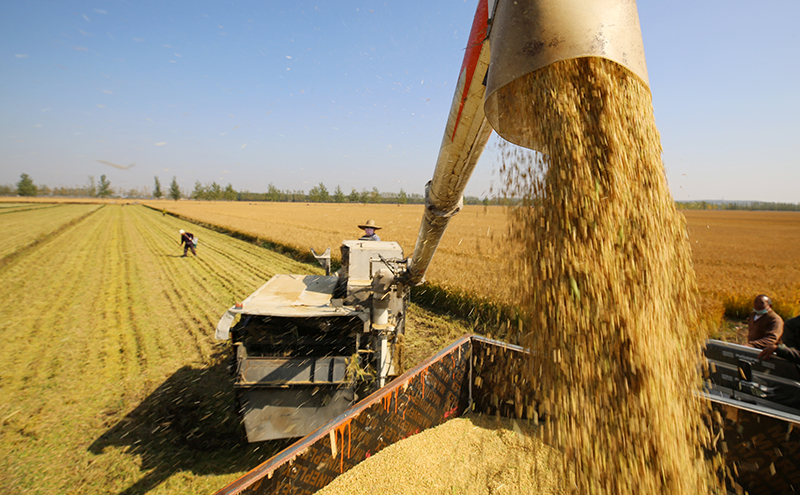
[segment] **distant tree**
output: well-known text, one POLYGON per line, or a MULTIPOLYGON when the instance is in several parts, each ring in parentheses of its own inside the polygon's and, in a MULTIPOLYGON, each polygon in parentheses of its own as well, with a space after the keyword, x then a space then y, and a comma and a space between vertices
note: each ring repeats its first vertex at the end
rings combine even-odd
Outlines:
POLYGON ((308 196, 309 201, 314 202, 328 202, 330 199, 329 191, 321 181, 318 185, 313 187, 309 192, 308 196))
POLYGON ((176 201, 181 199, 182 195, 175 176, 173 176, 170 188, 169 194, 170 198, 176 201))
POLYGON ((17 184, 17 194, 20 196, 36 196, 38 192, 38 188, 34 183, 32 178, 26 173, 21 173, 20 180, 17 184))
POLYGON ((345 196, 339 185, 337 185, 333 195, 333 201, 337 203, 341 203, 345 202, 346 197, 345 196))
POLYGON ((237 191, 235 191, 230 183, 226 186, 226 187, 224 191, 222 193, 222 199, 223 199, 227 201, 233 201, 237 200, 238 196, 238 195, 237 191))
POLYGON ((401 188, 399 193, 397 197, 397 200, 398 204, 407 204, 408 202, 408 197, 404 190, 401 188))
POLYGON ((11 185, 3 184, 5 185, 0 185, 0 195, 5 196, 15 195, 17 193, 16 191, 16 187, 12 187, 11 185))
POLYGON ((369 197, 369 192, 365 189, 363 189, 359 194, 359 202, 364 203, 368 203, 369 197))
POLYGON ((105 175, 101 175, 100 180, 98 187, 97 196, 103 198, 107 198, 113 194, 110 181, 106 177, 105 175))
POLYGON ((95 180, 96 179, 92 176, 88 176, 88 182, 86 187, 85 194, 90 197, 96 197, 97 195, 97 188, 95 180))
POLYGON ((220 200, 222 197, 222 189, 220 185, 213 181, 206 189, 207 193, 207 199, 212 200, 220 200))
POLYGON ((372 191, 369 193, 367 201, 374 204, 376 203, 380 203, 381 202, 379 190, 375 187, 373 187, 372 191))
POLYGON ((270 183, 268 186, 267 199, 269 201, 281 201, 282 197, 283 196, 281 192, 274 184, 270 183))
POLYGON ((206 198, 206 189, 200 181, 196 181, 194 189, 191 195, 191 198, 199 200, 206 198))
POLYGON ((153 197, 157 199, 158 199, 162 198, 163 194, 158 176, 154 176, 154 186, 153 197))
POLYGON ((349 202, 352 203, 356 203, 360 202, 360 195, 356 189, 352 188, 350 193, 348 197, 349 202))

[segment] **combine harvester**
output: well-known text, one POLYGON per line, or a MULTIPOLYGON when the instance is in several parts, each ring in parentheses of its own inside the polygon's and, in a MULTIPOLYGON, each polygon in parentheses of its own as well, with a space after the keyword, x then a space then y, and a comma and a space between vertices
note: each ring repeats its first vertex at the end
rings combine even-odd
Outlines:
MULTIPOLYGON (((538 144, 528 140, 504 118, 504 108, 526 108, 505 86, 516 79, 556 61, 579 57, 602 57, 622 64, 647 83, 648 79, 636 6, 633 0, 519 0, 479 0, 433 178, 427 185, 425 212, 412 258, 408 260, 395 242, 345 241, 342 246, 342 269, 334 275, 277 275, 246 299, 228 310, 217 327, 217 338, 233 341, 236 360, 236 387, 248 441, 303 437, 291 446, 216 493, 220 494, 314 493, 340 474, 393 443, 469 411, 535 421, 540 419, 537 404, 526 402, 533 394, 522 370, 526 357, 522 348, 472 335, 461 338, 438 354, 395 379, 401 357, 402 339, 410 287, 421 283, 451 217, 462 208, 462 194, 493 129, 510 141, 536 150, 538 144)), ((737 483, 751 493, 789 493, 800 489, 800 411, 773 401, 776 389, 800 395, 800 374, 795 366, 777 357, 761 363, 755 349, 713 341, 706 346, 710 372, 704 394, 716 411, 716 449, 723 453, 737 483)), ((329 268, 329 250, 317 258, 329 268)))

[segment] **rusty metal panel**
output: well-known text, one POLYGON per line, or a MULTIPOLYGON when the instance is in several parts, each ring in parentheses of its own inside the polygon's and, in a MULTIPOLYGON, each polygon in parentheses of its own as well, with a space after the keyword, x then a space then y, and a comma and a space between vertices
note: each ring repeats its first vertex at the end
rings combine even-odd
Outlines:
POLYGON ((522 347, 488 339, 473 335, 473 347, 472 370, 473 382, 472 399, 474 403, 473 410, 479 413, 515 418, 538 419, 536 405, 528 398, 533 397, 533 386, 525 371, 528 355, 522 347))
POLYGON ((250 494, 311 494, 330 483, 335 477, 391 444, 462 414, 469 406, 469 367, 471 352, 471 338, 467 336, 456 341, 440 353, 409 371, 323 426, 219 491, 217 495, 250 494))
POLYGON ((723 422, 723 434, 717 442, 716 448, 723 454, 730 477, 726 480, 728 488, 736 494, 737 484, 752 495, 764 495, 794 493, 800 491, 800 424, 777 417, 767 415, 715 398, 711 398, 712 406, 723 422))

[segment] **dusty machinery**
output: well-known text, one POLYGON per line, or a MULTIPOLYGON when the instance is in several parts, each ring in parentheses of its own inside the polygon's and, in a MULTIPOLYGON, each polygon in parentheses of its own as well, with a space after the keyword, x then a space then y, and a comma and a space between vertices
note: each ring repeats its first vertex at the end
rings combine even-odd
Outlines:
POLYGON ((360 398, 382 386, 397 373, 409 292, 395 278, 407 268, 402 249, 397 242, 344 241, 341 247, 342 266, 338 274, 330 275, 330 250, 317 257, 327 269, 327 275, 276 275, 243 301, 228 310, 217 325, 216 338, 225 340, 231 338, 235 350, 236 390, 249 442, 304 436, 338 415, 360 398), (240 321, 232 327, 237 315, 240 321))

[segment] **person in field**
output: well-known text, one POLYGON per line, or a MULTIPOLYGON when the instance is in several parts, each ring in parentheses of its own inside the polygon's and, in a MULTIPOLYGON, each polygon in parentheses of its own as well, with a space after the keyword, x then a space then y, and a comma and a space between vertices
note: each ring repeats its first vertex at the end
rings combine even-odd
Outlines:
POLYGON ((179 232, 181 236, 180 244, 184 246, 184 253, 182 257, 186 257, 189 250, 191 249, 192 254, 196 257, 197 256, 194 241, 194 235, 185 231, 180 228, 179 232))
POLYGON ((776 345, 781 343, 781 338, 783 334, 783 321, 779 315, 772 310, 772 300, 766 295, 762 294, 755 297, 753 309, 748 318, 748 339, 747 346, 756 348, 763 349, 770 345, 776 345))
POLYGON ((382 228, 376 225, 375 221, 373 219, 369 219, 366 223, 357 226, 365 231, 364 235, 357 240, 364 241, 381 241, 380 237, 379 237, 376 232, 378 230, 382 228))

